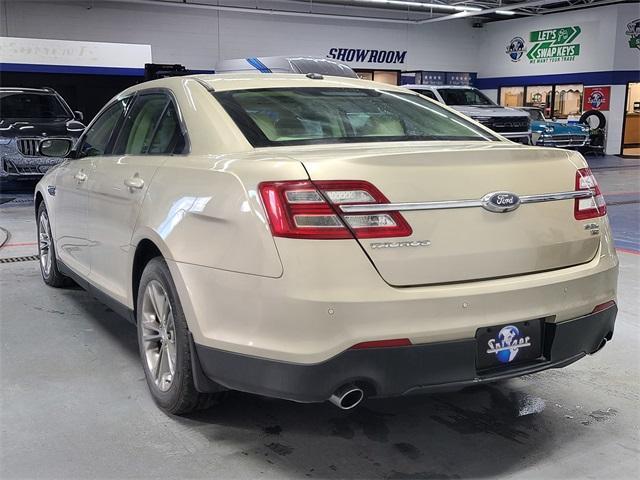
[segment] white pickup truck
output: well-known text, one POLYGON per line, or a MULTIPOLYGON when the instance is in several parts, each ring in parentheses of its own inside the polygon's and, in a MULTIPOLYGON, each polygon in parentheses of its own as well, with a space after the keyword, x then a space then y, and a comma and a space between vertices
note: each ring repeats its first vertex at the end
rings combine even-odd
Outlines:
POLYGON ((403 86, 427 97, 447 105, 486 126, 492 130, 509 139, 522 143, 531 144, 531 129, 529 116, 520 110, 499 106, 477 89, 469 86, 436 86, 415 84, 403 86))

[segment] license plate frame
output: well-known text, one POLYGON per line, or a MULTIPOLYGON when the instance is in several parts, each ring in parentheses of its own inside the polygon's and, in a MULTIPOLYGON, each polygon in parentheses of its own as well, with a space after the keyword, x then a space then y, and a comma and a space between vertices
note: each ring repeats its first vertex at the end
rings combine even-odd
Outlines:
POLYGON ((544 319, 531 320, 480 328, 476 332, 476 367, 478 371, 508 368, 541 359, 544 351, 544 319))

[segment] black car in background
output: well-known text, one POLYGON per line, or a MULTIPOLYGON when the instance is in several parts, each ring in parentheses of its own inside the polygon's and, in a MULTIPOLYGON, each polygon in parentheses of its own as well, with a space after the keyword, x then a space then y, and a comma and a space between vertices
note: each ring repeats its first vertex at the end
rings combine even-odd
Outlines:
POLYGON ((37 178, 43 174, 63 159, 41 156, 38 147, 39 141, 46 138, 64 138, 77 139, 85 128, 82 112, 73 111, 61 96, 52 88, 24 88, 0 87, 0 180, 20 178, 37 178))

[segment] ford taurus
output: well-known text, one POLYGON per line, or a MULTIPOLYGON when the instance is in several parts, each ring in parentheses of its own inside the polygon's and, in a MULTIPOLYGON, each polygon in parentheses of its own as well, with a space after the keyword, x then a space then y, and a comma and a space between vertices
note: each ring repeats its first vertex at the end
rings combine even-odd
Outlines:
POLYGON ((52 138, 40 141, 40 154, 67 158, 42 178, 35 195, 41 273, 46 284, 60 288, 72 279, 136 323, 142 364, 152 396, 162 409, 177 414, 208 406, 230 389, 304 402, 331 401, 343 409, 352 408, 367 396, 394 396, 498 380, 567 365, 602 348, 614 333, 618 264, 601 191, 580 153, 515 144, 445 106, 402 88, 354 79, 312 75, 242 73, 160 79, 128 88, 104 107, 71 150, 70 140, 52 138))

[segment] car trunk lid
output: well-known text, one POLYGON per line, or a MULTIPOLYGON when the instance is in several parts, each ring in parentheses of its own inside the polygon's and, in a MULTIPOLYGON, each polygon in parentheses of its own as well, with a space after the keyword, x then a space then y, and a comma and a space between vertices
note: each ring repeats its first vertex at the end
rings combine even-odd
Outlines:
MULTIPOLYGON (((595 256, 600 238, 584 227, 586 222, 574 219, 574 199, 562 200, 523 204, 512 212, 496 213, 476 205, 468 208, 443 208, 400 212, 412 229, 411 235, 397 238, 358 239, 362 248, 384 280, 393 286, 406 286, 460 282, 518 275, 567 267, 587 262, 595 256)), ((410 144, 392 144, 300 147, 288 149, 288 155, 303 163, 312 181, 320 183, 326 180, 365 180, 378 188, 391 203, 478 201, 490 193, 507 192, 522 197, 553 193, 575 191, 576 170, 586 166, 564 151, 524 147, 506 143, 455 142, 437 143, 415 142, 410 144)))

